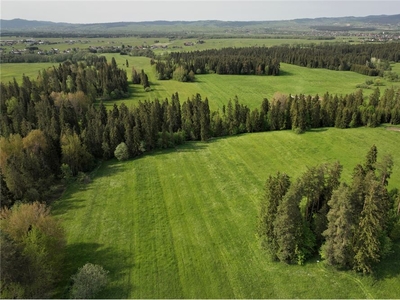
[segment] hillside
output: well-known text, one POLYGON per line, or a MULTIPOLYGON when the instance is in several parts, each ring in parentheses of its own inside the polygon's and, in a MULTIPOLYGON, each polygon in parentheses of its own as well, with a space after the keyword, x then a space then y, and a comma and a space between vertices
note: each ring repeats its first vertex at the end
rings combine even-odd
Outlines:
POLYGON ((216 20, 200 21, 168 21, 124 22, 85 24, 59 23, 42 21, 35 21, 19 19, 7 20, 0 19, 2 36, 14 33, 23 33, 28 34, 39 33, 78 34, 138 34, 159 32, 180 33, 184 32, 209 33, 230 33, 231 28, 236 34, 241 33, 250 32, 254 34, 266 33, 270 30, 277 32, 283 32, 289 30, 296 31, 309 30, 311 26, 329 26, 333 25, 345 28, 352 28, 357 31, 364 28, 373 29, 379 29, 394 30, 399 29, 400 19, 400 14, 395 15, 388 15, 357 17, 326 18, 304 19, 298 19, 286 21, 220 21, 216 20))

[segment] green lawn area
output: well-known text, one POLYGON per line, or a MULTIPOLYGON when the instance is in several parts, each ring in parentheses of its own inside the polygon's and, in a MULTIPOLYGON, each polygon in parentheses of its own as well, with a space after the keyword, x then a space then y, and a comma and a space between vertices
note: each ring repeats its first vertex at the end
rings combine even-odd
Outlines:
POLYGON ((279 170, 286 173, 295 180, 308 166, 339 160, 344 166, 342 179, 349 181, 355 163, 362 162, 372 143, 378 147, 378 159, 390 152, 394 157, 394 166, 389 188, 400 187, 400 156, 398 150, 400 143, 400 133, 381 127, 375 129, 363 128, 342 130, 338 129, 321 129, 297 135, 290 131, 249 134, 212 140, 207 143, 190 142, 175 149, 150 153, 136 159, 123 162, 112 160, 104 163, 91 174, 92 182, 86 185, 71 184, 62 197, 52 205, 52 213, 63 222, 67 236, 67 264, 62 274, 65 279, 60 286, 59 297, 69 297, 66 292, 70 276, 86 262, 100 264, 110 271, 110 283, 99 298, 360 298, 397 298, 400 294, 400 245, 395 245, 395 253, 385 260, 374 277, 361 276, 352 272, 336 272, 315 259, 302 266, 268 262, 256 236, 257 209, 266 178, 279 170))

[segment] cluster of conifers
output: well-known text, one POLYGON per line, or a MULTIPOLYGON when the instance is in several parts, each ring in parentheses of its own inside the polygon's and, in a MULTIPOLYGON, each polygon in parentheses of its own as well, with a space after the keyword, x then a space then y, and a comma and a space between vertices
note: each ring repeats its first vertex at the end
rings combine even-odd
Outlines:
POLYGON ((287 175, 279 172, 276 176, 270 176, 266 182, 264 196, 261 201, 258 226, 258 232, 263 245, 272 259, 288 263, 296 262, 301 264, 307 259, 319 253, 331 265, 341 269, 352 269, 366 273, 371 273, 378 262, 391 252, 392 243, 400 238, 400 195, 397 189, 389 192, 387 188, 388 180, 391 174, 393 162, 390 156, 384 157, 381 161, 377 161, 377 149, 374 145, 368 153, 364 164, 359 164, 354 168, 351 185, 340 182, 342 167, 338 162, 331 164, 325 164, 309 168, 299 179, 292 183, 287 175))

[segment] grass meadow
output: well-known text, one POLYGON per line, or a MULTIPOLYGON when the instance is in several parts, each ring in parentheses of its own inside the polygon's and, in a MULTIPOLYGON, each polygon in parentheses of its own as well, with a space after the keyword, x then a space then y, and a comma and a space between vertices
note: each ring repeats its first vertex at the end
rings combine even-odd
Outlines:
MULTIPOLYGON (((107 61, 114 57, 119 66, 127 69, 128 79, 130 79, 132 66, 138 71, 144 69, 150 80, 151 92, 145 92, 141 85, 129 85, 132 93, 130 98, 107 102, 107 106, 124 103, 128 106, 134 106, 139 101, 170 98, 173 93, 178 92, 181 102, 199 93, 204 97, 209 99, 211 109, 215 110, 227 104, 229 100, 237 96, 240 102, 252 108, 259 107, 264 97, 271 100, 275 93, 292 94, 307 94, 323 96, 327 91, 331 94, 345 95, 357 91, 357 84, 361 84, 372 77, 350 72, 342 72, 323 69, 313 69, 281 63, 281 76, 258 76, 222 75, 214 74, 196 75, 196 82, 185 83, 172 80, 163 81, 156 79, 156 71, 150 64, 150 59, 143 57, 116 56, 112 54, 106 54, 107 61), (124 66, 127 59, 129 63, 129 69, 124 66)), ((379 87, 382 93, 387 88, 393 87, 400 88, 400 82, 389 82, 384 79, 380 78, 383 85, 379 87)), ((372 94, 373 89, 364 89, 364 95, 372 94)), ((400 74, 398 69, 396 64, 393 69, 400 74)))
POLYGON ((62 274, 64 280, 60 286, 57 297, 68 297, 69 277, 86 262, 100 264, 110 271, 110 281, 108 287, 100 294, 99 298, 397 298, 400 294, 400 244, 395 245, 395 252, 384 260, 373 277, 360 275, 350 271, 337 272, 315 258, 302 266, 269 262, 260 246, 256 234, 257 211, 265 180, 278 171, 285 172, 294 180, 309 166, 339 160, 344 166, 342 180, 349 181, 354 166, 363 160, 372 143, 378 147, 378 157, 391 153, 394 159, 394 166, 389 188, 400 187, 400 156, 398 150, 400 143, 400 132, 388 130, 384 127, 339 130, 334 128, 314 130, 298 136, 291 131, 256 133, 226 138, 214 139, 206 143, 190 142, 171 150, 148 153, 137 159, 121 162, 113 160, 102 163, 91 175, 92 181, 87 185, 75 183, 69 185, 63 196, 52 205, 52 213, 63 222, 67 236, 67 264, 62 274))

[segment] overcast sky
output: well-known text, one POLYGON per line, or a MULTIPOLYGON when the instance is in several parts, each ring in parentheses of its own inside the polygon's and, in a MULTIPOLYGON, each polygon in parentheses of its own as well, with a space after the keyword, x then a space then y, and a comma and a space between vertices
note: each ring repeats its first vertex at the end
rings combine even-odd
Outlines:
POLYGON ((32 20, 77 23, 96 23, 125 21, 182 20, 224 20, 235 21, 270 20, 284 20, 300 18, 334 17, 347 16, 387 15, 400 14, 400 0, 384 1, 327 1, 323 0, 305 1, 296 0, 292 1, 282 0, 272 1, 268 0, 250 1, 194 1, 190 0, 182 1, 99 1, 94 0, 86 1, 69 0, 65 1, 52 0, 44 1, 7 1, 1 0, 1 18, 7 20, 18 18, 32 20))

